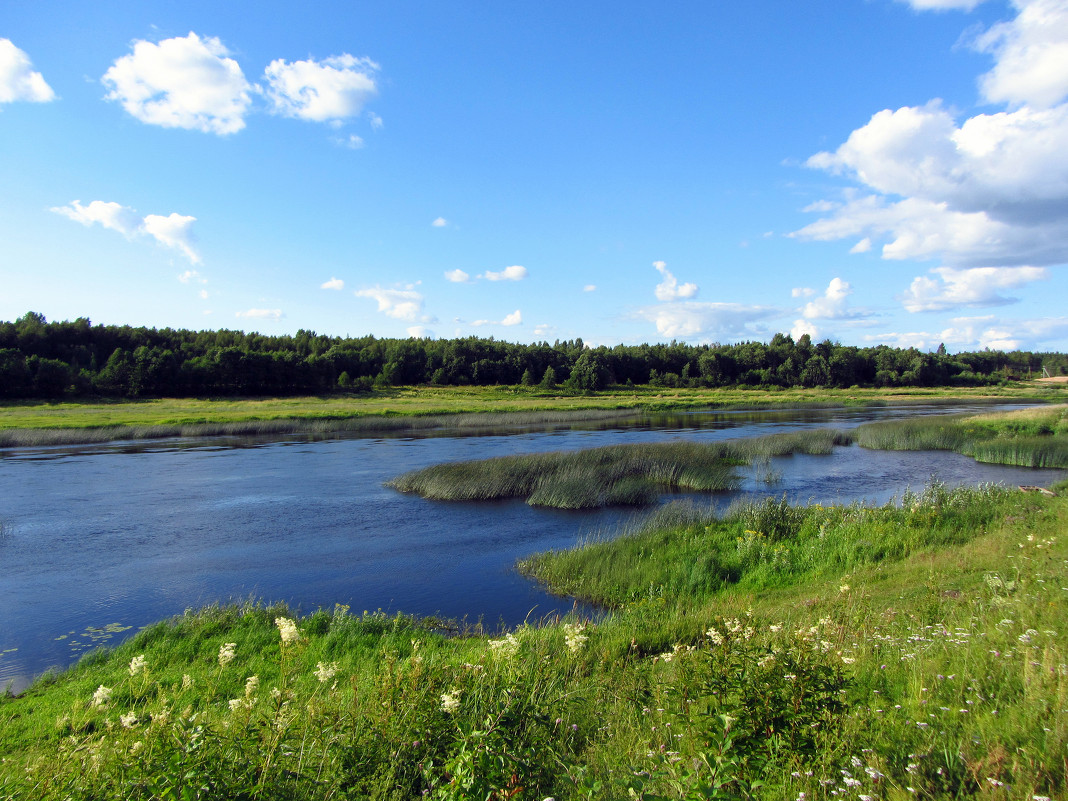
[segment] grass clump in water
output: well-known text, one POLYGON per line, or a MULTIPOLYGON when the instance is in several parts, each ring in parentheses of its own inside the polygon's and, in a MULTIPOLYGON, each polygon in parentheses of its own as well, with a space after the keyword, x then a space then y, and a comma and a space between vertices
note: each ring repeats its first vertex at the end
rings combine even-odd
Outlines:
POLYGON ((970 456, 978 461, 1027 467, 1056 468, 1068 467, 1068 405, 1056 406, 980 415, 957 415, 942 417, 867 423, 856 429, 856 442, 863 447, 888 450, 950 450, 970 456))
POLYGON ((845 432, 825 429, 708 443, 676 442, 620 445, 582 450, 531 454, 465 462, 451 462, 406 473, 389 482, 389 486, 436 500, 484 500, 523 498, 531 505, 572 509, 591 508, 609 505, 646 505, 654 502, 663 491, 713 492, 734 489, 740 481, 734 469, 755 459, 797 453, 827 454, 835 446, 851 441, 845 432))

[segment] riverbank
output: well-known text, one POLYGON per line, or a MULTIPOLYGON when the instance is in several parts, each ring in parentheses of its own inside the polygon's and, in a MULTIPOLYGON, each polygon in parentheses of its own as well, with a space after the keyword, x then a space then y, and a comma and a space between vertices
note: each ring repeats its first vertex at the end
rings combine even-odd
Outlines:
POLYGON ((328 434, 337 432, 425 430, 446 426, 476 429, 504 426, 548 425, 589 420, 624 418, 629 415, 672 410, 838 406, 952 402, 966 400, 1057 402, 1066 398, 1066 388, 1030 382, 1002 387, 872 389, 674 389, 639 387, 571 394, 532 387, 404 387, 358 395, 289 398, 231 399, 164 399, 126 402, 62 403, 21 402, 0 404, 0 447, 83 444, 121 440, 226 435, 328 434))
POLYGON ((608 584, 596 583, 585 567, 572 571, 576 584, 617 609, 604 622, 550 621, 501 634, 443 632, 439 622, 334 608, 297 620, 285 607, 206 608, 148 628, 112 652, 92 655, 65 673, 40 681, 22 697, 0 701, 0 797, 401 798, 762 798, 1059 798, 1068 790, 1062 756, 1068 748, 1068 539, 1068 500, 1004 489, 950 490, 935 485, 898 506, 798 508, 772 502, 743 509, 721 524, 686 512, 614 542, 638 555, 620 560, 608 584), (700 554, 691 558, 661 548, 667 541, 700 554))

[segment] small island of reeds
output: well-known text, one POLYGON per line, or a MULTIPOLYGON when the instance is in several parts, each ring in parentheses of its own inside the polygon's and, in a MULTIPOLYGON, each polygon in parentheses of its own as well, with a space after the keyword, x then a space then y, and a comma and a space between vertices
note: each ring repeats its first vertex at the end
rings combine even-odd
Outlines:
POLYGON ((795 453, 826 454, 835 446, 852 442, 849 433, 830 429, 818 429, 753 438, 704 443, 688 441, 626 444, 580 450, 529 454, 435 465, 404 474, 389 482, 390 487, 435 500, 495 500, 522 497, 529 505, 574 509, 593 508, 612 505, 639 506, 654 503, 664 491, 716 492, 734 489, 740 480, 735 468, 758 458, 763 459, 795 453))

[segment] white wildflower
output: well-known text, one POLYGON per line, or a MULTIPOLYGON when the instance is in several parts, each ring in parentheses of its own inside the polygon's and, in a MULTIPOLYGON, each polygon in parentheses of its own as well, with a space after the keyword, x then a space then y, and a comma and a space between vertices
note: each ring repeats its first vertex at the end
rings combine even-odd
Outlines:
POLYGON ((218 655, 218 662, 221 667, 225 667, 231 663, 234 660, 235 656, 236 643, 232 643, 221 644, 218 655))
POLYGON ((275 621, 276 626, 278 627, 283 645, 293 644, 299 641, 300 635, 295 622, 291 619, 286 617, 278 617, 275 621))
POLYGON ((326 683, 335 676, 339 669, 338 662, 328 663, 318 662, 315 674, 320 683, 326 683))
POLYGON ((138 716, 136 712, 132 712, 125 715, 120 715, 120 722, 124 728, 131 729, 137 726, 138 722, 138 716))
POLYGON ((193 681, 192 677, 188 674, 183 674, 182 681, 182 689, 183 691, 191 689, 193 685, 193 681))
POLYGON ((711 640, 714 645, 722 645, 724 641, 724 636, 716 628, 712 627, 707 630, 706 633, 707 637, 711 640))
POLYGON ((849 592, 851 588, 849 584, 845 583, 840 585, 839 590, 842 594, 849 592))
POLYGON ((488 643, 492 653, 507 657, 512 657, 518 652, 519 646, 519 642, 513 634, 507 634, 504 638, 495 640, 489 640, 488 643))
POLYGON ((245 707, 246 703, 244 698, 236 698, 234 699, 230 699, 228 703, 230 711, 233 713, 245 707))
POLYGON ((585 624, 582 623, 564 624, 566 648, 573 654, 578 653, 583 647, 588 640, 588 636, 582 632, 585 630, 585 624))
POLYGON ((93 695, 92 706, 97 707, 103 706, 109 702, 111 697, 112 689, 103 685, 100 685, 93 695))
POLYGON ((146 662, 144 654, 133 657, 129 665, 129 673, 131 676, 135 676, 146 671, 146 662))
POLYGON ((259 680, 258 676, 254 675, 247 678, 245 689, 245 698, 251 698, 255 693, 259 684, 259 680))
POLYGON ((458 710, 460 703, 461 691, 455 688, 441 695, 442 708, 446 713, 451 714, 458 710))

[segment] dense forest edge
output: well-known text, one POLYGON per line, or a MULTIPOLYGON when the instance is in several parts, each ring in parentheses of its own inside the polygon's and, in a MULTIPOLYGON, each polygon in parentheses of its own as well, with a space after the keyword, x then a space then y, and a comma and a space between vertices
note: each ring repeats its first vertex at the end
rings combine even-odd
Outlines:
POLYGON ((614 386, 804 388, 982 387, 1035 377, 1068 375, 1068 353, 988 350, 950 354, 942 345, 934 353, 886 346, 858 347, 777 333, 769 343, 754 341, 726 345, 650 344, 589 347, 580 339, 522 344, 473 337, 448 339, 333 337, 302 330, 295 335, 274 336, 230 330, 198 331, 92 324, 88 318, 49 323, 42 314, 30 312, 13 322, 0 321, 0 399, 33 399, 282 396, 358 393, 398 386, 475 386, 520 385, 586 392, 614 386))

